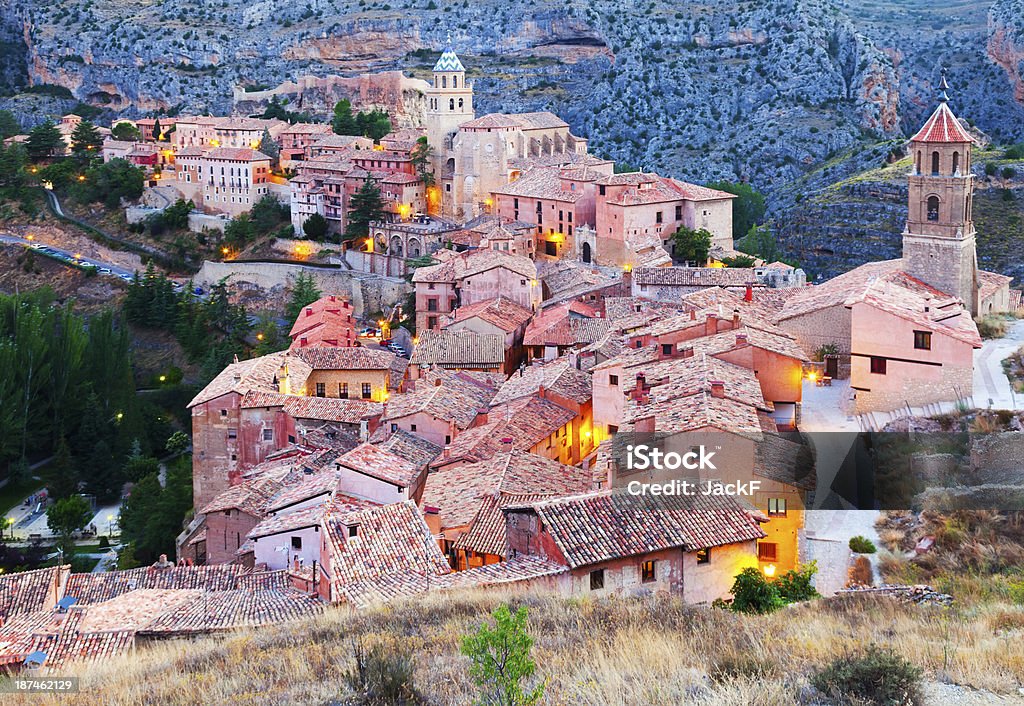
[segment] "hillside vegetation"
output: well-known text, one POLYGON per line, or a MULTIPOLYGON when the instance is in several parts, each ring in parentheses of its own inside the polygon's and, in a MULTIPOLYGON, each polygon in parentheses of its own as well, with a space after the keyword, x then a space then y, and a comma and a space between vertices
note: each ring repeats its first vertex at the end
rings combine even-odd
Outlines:
POLYGON ((810 675, 836 657, 873 644, 893 649, 925 672, 925 703, 946 703, 952 692, 972 699, 960 703, 1006 703, 976 689, 1013 695, 1024 681, 1024 653, 1015 648, 1024 633, 1024 607, 998 603, 948 608, 904 605, 878 598, 822 599, 763 616, 743 616, 726 610, 690 607, 670 598, 570 600, 537 595, 468 594, 432 597, 357 614, 335 608, 314 619, 194 641, 159 643, 136 650, 135 654, 97 667, 69 669, 82 677, 82 694, 61 698, 61 704, 105 704, 115 706, 150 704, 317 704, 354 702, 344 673, 354 668, 354 650, 383 646, 388 654, 407 653, 414 663, 413 686, 428 704, 469 704, 477 693, 467 673, 469 660, 459 653, 459 641, 505 600, 527 605, 538 679, 546 680, 544 703, 605 704, 697 703, 748 705, 828 704, 809 685, 810 675))

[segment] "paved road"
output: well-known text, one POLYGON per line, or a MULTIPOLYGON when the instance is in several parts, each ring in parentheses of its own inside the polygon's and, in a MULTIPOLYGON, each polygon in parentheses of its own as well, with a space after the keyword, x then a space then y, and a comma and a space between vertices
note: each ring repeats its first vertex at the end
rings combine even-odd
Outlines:
POLYGON ((83 257, 73 251, 62 249, 58 247, 37 242, 29 237, 23 237, 5 232, 0 232, 0 242, 20 245, 53 256, 57 256, 64 259, 67 264, 78 263, 84 265, 93 265, 100 270, 99 274, 104 275, 118 277, 127 281, 131 279, 135 271, 118 265, 95 258, 83 257))
POLYGON ((1017 320, 1010 323, 1006 336, 1002 338, 986 340, 980 350, 975 351, 974 366, 974 402, 978 407, 1000 409, 1024 409, 1024 395, 1014 393, 1002 367, 1002 361, 1024 345, 1024 320, 1017 320))

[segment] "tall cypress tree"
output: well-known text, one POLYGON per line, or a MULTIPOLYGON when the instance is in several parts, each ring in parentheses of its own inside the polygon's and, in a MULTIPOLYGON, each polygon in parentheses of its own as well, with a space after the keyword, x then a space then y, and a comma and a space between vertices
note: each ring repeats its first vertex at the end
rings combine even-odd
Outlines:
POLYGON ((379 186, 368 176, 362 186, 350 199, 350 206, 344 239, 349 240, 365 237, 369 234, 369 222, 383 220, 386 214, 379 186))

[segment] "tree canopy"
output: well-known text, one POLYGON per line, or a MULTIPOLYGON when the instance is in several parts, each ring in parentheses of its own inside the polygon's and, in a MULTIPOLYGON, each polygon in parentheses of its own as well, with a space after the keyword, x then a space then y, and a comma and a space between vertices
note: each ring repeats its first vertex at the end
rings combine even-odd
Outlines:
POLYGON ((708 187, 729 193, 738 196, 733 201, 733 239, 737 240, 747 235, 751 228, 761 223, 766 211, 765 196, 748 184, 725 181, 709 182, 708 187))
POLYGON ((292 284, 290 300, 286 308, 285 315, 289 321, 294 322, 298 317, 304 307, 318 300, 322 295, 321 291, 317 286, 315 281, 311 275, 300 272, 292 284))
POLYGON ((362 111, 357 114, 353 113, 351 102, 347 99, 342 99, 335 104, 331 123, 333 131, 340 135, 363 136, 378 141, 391 131, 391 123, 387 113, 379 109, 374 109, 370 111, 362 111))
POLYGON ((71 154, 81 162, 86 163, 101 156, 103 138, 96 126, 89 119, 82 119, 75 127, 71 136, 71 154))
POLYGON ((26 144, 26 148, 29 156, 32 160, 46 159, 63 154, 67 148, 67 144, 55 124, 48 120, 30 130, 26 144))
POLYGON ((316 241, 322 241, 326 235, 328 230, 328 222, 320 213, 313 213, 303 224, 303 232, 309 238, 316 241))
POLYGON ((114 139, 124 141, 139 141, 141 138, 141 134, 137 127, 129 122, 123 121, 115 124, 111 130, 111 134, 114 139))
POLYGON ((374 221, 383 220, 385 216, 384 203, 382 199, 379 187, 372 178, 367 177, 360 189, 350 197, 350 208, 345 233, 345 240, 351 240, 366 237, 369 233, 369 224, 374 221))
POLYGON ((673 236, 674 249, 673 253, 676 260, 691 262, 696 262, 698 266, 704 266, 708 258, 712 240, 712 234, 705 229, 694 230, 681 225, 673 236))

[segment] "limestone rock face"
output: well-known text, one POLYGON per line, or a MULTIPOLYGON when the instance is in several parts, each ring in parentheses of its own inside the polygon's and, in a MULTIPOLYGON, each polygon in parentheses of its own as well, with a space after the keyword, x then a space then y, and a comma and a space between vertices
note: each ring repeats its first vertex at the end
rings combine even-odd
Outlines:
POLYGON ((349 97, 357 108, 388 107, 397 125, 416 125, 422 118, 420 88, 449 32, 475 83, 477 112, 552 110, 568 121, 575 133, 589 138, 592 152, 689 180, 747 179, 770 195, 836 154, 875 141, 901 138, 917 127, 933 106, 940 65, 949 66, 956 110, 999 141, 1024 134, 1021 53, 1021 0, 992 0, 949 11, 922 4, 911 11, 885 3, 845 3, 841 7, 822 0, 707 0, 696 5, 660 0, 624 4, 621 0, 562 1, 332 0, 4 0, 0 12, 0 95, 18 83, 64 87, 77 100, 105 109, 104 119, 157 112, 249 114, 276 96, 291 110, 304 110, 324 119, 337 98, 349 97))

